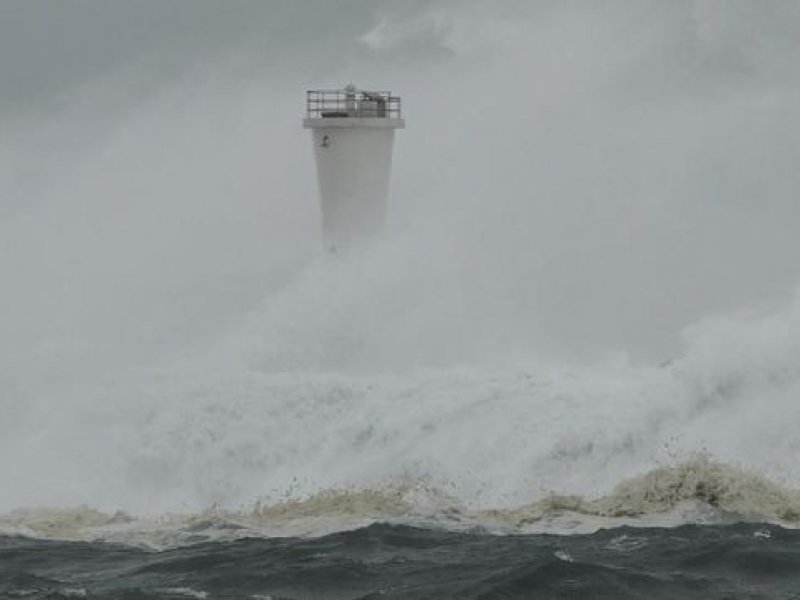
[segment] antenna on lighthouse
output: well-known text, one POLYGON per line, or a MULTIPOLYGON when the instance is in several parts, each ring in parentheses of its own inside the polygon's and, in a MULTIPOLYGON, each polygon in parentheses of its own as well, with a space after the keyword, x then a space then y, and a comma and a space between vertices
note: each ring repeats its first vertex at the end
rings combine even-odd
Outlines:
POLYGON ((342 89, 332 90, 311 90, 307 92, 305 128, 311 129, 317 170, 322 212, 323 235, 326 248, 332 253, 347 250, 377 235, 384 228, 390 175, 394 130, 404 127, 400 98, 386 91, 367 91, 350 84, 342 89))

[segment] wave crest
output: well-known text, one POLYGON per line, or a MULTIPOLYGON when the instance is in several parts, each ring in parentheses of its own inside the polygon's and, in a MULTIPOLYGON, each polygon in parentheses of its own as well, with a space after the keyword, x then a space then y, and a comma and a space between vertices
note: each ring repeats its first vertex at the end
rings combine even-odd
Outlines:
POLYGON ((760 475, 737 466, 716 461, 706 454, 699 454, 675 466, 663 466, 619 483, 610 494, 594 499, 588 499, 578 495, 552 494, 542 499, 519 508, 503 511, 488 511, 488 514, 515 527, 521 527, 538 521, 555 512, 571 512, 581 515, 611 518, 639 518, 667 513, 692 503, 711 510, 718 518, 734 520, 774 521, 788 525, 800 523, 800 490, 788 489, 760 475))
POLYGON ((148 518, 135 518, 123 512, 107 513, 87 507, 62 510, 43 509, 14 511, 0 518, 0 533, 59 539, 100 540, 161 549, 206 541, 250 537, 313 536, 362 527, 378 521, 460 529, 479 529, 500 534, 529 532, 584 533, 611 526, 672 526, 695 522, 767 521, 790 527, 800 525, 800 490, 786 488, 752 471, 717 461, 703 453, 676 465, 660 467, 619 483, 611 493, 597 498, 551 493, 531 503, 514 508, 472 509, 428 481, 396 483, 380 487, 329 489, 301 498, 287 498, 277 502, 260 502, 243 510, 230 510, 215 506, 196 514, 171 514, 148 518))

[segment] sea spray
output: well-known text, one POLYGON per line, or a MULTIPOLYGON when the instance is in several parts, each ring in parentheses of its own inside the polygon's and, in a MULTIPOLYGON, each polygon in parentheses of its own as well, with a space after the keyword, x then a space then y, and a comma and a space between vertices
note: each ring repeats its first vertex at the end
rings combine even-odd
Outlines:
MULTIPOLYGON (((717 322, 696 328, 683 356, 660 368, 614 363, 559 369, 533 359, 496 367, 406 369, 403 373, 331 372, 320 370, 265 371, 228 363, 220 368, 143 370, 77 390, 66 391, 38 421, 39 435, 30 437, 19 431, 5 439, 6 457, 25 454, 28 468, 20 471, 11 459, 0 462, 4 479, 18 482, 5 490, 0 511, 29 506, 92 506, 112 513, 119 510, 146 515, 201 511, 213 505, 235 510, 262 500, 272 503, 334 489, 379 487, 427 479, 472 510, 514 508, 554 493, 590 498, 608 496, 619 483, 662 466, 686 463, 698 452, 706 451, 718 461, 756 472, 789 489, 800 483, 794 425, 799 417, 800 374, 793 366, 796 348, 794 329, 797 304, 759 319, 731 317, 723 329, 717 322)), ((708 501, 733 502, 732 496, 713 481, 723 481, 710 463, 692 463, 709 475, 708 501)), ((688 482, 675 493, 691 495, 688 482)))

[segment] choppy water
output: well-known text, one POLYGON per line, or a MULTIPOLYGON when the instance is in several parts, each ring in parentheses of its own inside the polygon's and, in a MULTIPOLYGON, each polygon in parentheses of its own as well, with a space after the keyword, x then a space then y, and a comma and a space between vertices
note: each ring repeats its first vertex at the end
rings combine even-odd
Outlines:
POLYGON ((317 538, 242 539, 237 541, 210 542, 159 552, 99 543, 70 543, 10 537, 0 538, 0 594, 7 598, 124 598, 128 599, 235 598, 270 599, 445 598, 701 598, 705 600, 728 598, 800 599, 800 532, 772 527, 741 524, 724 526, 683 526, 676 528, 618 528, 577 536, 528 535, 496 536, 477 531, 457 532, 380 524, 317 538))

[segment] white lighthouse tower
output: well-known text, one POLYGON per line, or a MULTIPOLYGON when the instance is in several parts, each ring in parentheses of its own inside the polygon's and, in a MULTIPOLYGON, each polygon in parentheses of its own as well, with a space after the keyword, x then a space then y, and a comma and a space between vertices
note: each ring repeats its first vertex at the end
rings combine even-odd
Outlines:
POLYGON ((344 251, 376 235, 384 227, 395 129, 404 127, 400 98, 388 92, 359 90, 351 84, 340 90, 313 90, 307 92, 307 114, 302 124, 312 132, 322 209, 323 234, 326 248, 332 252, 344 251))

